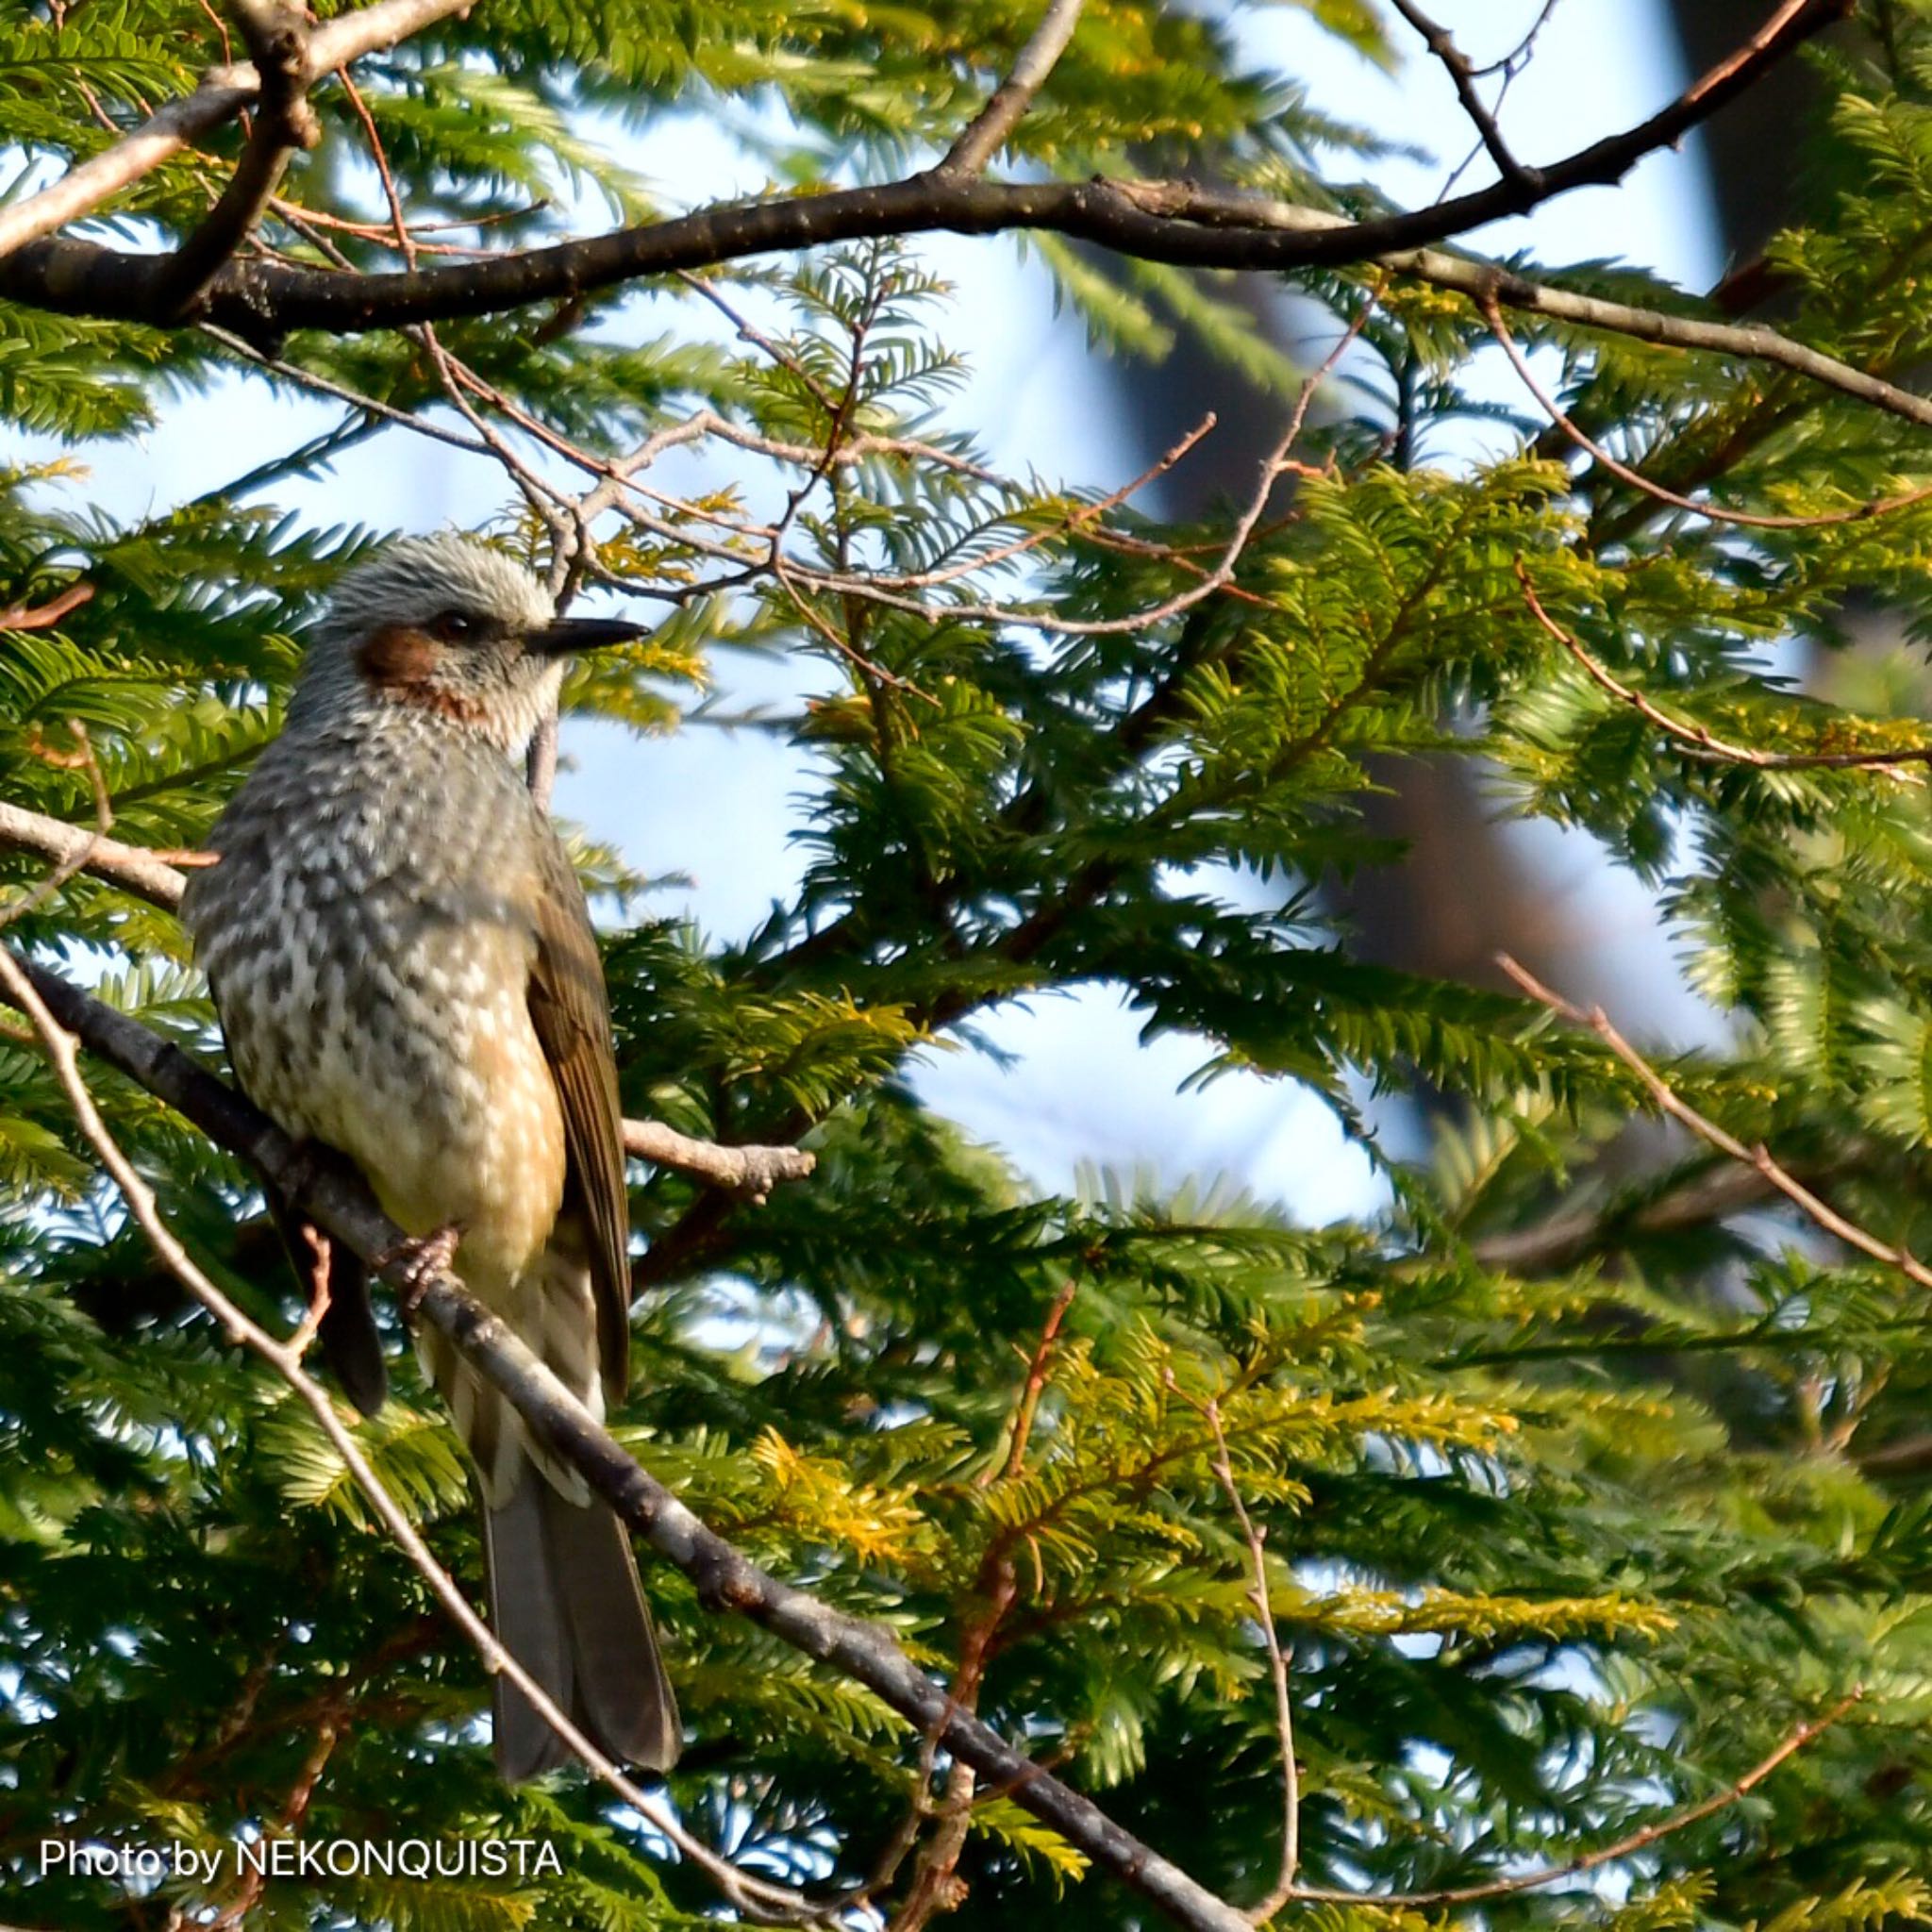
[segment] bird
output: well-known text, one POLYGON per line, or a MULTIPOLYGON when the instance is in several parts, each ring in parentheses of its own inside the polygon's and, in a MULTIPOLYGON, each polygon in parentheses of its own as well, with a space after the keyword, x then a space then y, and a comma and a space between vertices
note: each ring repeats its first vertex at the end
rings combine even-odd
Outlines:
MULTIPOLYGON (((303 654, 284 723, 208 837, 216 862, 194 873, 181 908, 242 1090, 297 1142, 345 1156, 422 1256, 444 1259, 597 1417, 628 1387, 629 1235, 621 1110, 607 990, 583 891, 555 830, 525 781, 522 760, 575 653, 642 637, 645 627, 620 620, 559 618, 539 580, 507 554, 455 531, 395 541, 343 575, 303 654)), ((575 1470, 533 1441, 513 1407, 438 1331, 425 1331, 416 1348, 465 1442, 481 1493, 491 1619, 499 1641, 610 1758, 665 1772, 677 1758, 682 1730, 624 1524, 575 1470)), ((272 1193, 269 1208, 299 1264, 307 1246, 329 1291, 320 1344, 345 1394, 367 1414, 386 1400, 388 1374, 364 1265, 272 1193)), ((571 1755, 528 1700, 499 1672, 493 1694, 493 1756, 507 1783, 536 1777, 571 1755)))

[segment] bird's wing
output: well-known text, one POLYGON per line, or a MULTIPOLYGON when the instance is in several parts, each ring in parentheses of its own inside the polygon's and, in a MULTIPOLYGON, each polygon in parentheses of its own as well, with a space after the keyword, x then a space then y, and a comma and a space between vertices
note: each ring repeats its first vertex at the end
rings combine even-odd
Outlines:
POLYGON ((578 881, 561 846, 544 827, 536 919, 538 948, 528 991, 528 1008, 559 1096, 575 1191, 588 1224, 590 1260, 597 1315, 599 1362, 607 1397, 614 1403, 626 1390, 630 1291, 628 1209, 616 1066, 607 994, 592 927, 578 881))

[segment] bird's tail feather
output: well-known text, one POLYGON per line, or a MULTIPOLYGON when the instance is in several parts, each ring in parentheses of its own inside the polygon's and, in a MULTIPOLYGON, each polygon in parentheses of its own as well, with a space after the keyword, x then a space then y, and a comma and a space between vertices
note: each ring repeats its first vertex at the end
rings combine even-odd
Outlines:
MULTIPOLYGON (((486 1509, 486 1549, 492 1624, 500 1641, 577 1725, 613 1758, 647 1769, 670 1770, 682 1742, 679 1720, 624 1526, 602 1502, 573 1503, 527 1465, 504 1504, 486 1509)), ((499 1674, 494 1693, 494 1746, 499 1772, 508 1783, 529 1779, 569 1759, 568 1749, 520 1690, 499 1674)))

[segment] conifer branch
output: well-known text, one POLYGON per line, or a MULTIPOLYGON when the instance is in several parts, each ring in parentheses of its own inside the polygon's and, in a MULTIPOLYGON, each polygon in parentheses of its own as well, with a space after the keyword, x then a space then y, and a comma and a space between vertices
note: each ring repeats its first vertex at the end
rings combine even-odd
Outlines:
MULTIPOLYGON (((249 1161, 291 1201, 370 1262, 513 1404, 538 1441, 578 1471, 623 1520, 693 1581, 705 1605, 741 1616, 866 1689, 974 1772, 1006 1786, 1018 1802, 1190 1932, 1249 1932, 1249 1921, 1007 1741, 913 1663, 887 1626, 857 1620, 774 1578, 703 1523, 635 1460, 503 1321, 485 1308, 447 1269, 413 1274, 403 1233, 380 1212, 359 1176, 306 1154, 249 1101, 156 1034, 48 971, 0 949, 0 998, 26 1012, 42 1034, 83 1126, 158 1251, 234 1341, 262 1356, 295 1388, 395 1538, 424 1574, 474 1642, 489 1633, 367 1464, 330 1400, 288 1345, 256 1325, 201 1273, 156 1212, 152 1193, 108 1137, 77 1072, 76 1041, 175 1108, 219 1144, 249 1161)), ((586 1762, 641 1809, 649 1806, 545 1698, 505 1652, 496 1660, 586 1762)), ((735 1873, 770 1907, 763 1883, 735 1873)), ((843 1909, 834 1901, 808 1908, 809 1917, 843 1909)))
POLYGON ((1521 348, 1504 322, 1494 290, 1489 288, 1477 299, 1492 335, 1520 379, 1558 430, 1607 472, 1658 503, 1718 524, 1738 527, 1794 530, 1824 528, 1871 520, 1932 499, 1932 484, 1857 505, 1847 509, 1812 514, 1772 514, 1736 510, 1683 495, 1647 478, 1598 443, 1567 413, 1536 376, 1521 348))
POLYGON ((1704 725, 1688 724, 1662 709, 1646 693, 1616 677, 1589 652, 1574 636, 1555 621, 1540 599, 1520 558, 1513 564, 1528 608, 1541 627, 1559 643, 1600 689, 1630 707, 1666 737, 1701 760, 1774 771, 1839 770, 1885 770, 1912 784, 1924 784, 1924 776, 1906 768, 1932 763, 1932 745, 1873 748, 1866 750, 1785 752, 1742 745, 1720 738, 1704 725))
POLYGON ((1761 1176, 1770 1187, 1792 1202, 1821 1229, 1869 1257, 1899 1271, 1920 1288, 1932 1288, 1932 1269, 1903 1245, 1887 1241, 1841 1215, 1780 1164, 1762 1142, 1748 1146, 1690 1105, 1614 1025, 1602 1007, 1581 1008, 1553 991, 1508 955, 1498 955, 1497 964, 1527 995, 1568 1023, 1593 1031, 1616 1058, 1636 1075, 1658 1111, 1680 1124, 1699 1139, 1761 1176))
POLYGON ((1292 1901, 1372 1907, 1389 1909, 1420 1909, 1475 1903, 1538 1890, 1579 1876, 1624 1858, 1733 1807, 1797 1753, 1845 1716, 1865 1695, 1860 1686, 1818 1715, 1802 1720, 1757 1764, 1723 1790, 1565 1863, 1474 1885, 1416 1891, 1365 1894, 1324 1888, 1296 1888, 1290 1895, 1292 1901))

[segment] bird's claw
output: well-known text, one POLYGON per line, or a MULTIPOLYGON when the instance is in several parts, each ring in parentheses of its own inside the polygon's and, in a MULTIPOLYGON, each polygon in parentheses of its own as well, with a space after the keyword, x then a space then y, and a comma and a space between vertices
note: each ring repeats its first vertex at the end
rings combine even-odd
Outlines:
POLYGON ((412 1317, 433 1279, 450 1269, 464 1231, 462 1224, 450 1223, 424 1237, 406 1237, 374 1257, 375 1271, 387 1276, 391 1268, 400 1264, 400 1275, 395 1281, 403 1312, 412 1317))

